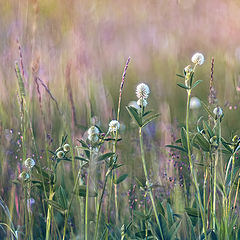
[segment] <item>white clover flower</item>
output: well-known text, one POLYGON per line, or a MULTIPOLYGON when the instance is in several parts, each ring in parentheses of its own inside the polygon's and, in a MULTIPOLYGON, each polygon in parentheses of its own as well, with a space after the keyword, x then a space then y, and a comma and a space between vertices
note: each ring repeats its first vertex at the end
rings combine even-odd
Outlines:
POLYGON ((98 135, 99 133, 99 129, 97 127, 93 126, 91 126, 88 130, 88 135, 96 135, 94 134, 98 135))
POLYGON ((60 159, 63 158, 65 154, 64 153, 63 151, 58 151, 56 155, 58 156, 56 157, 60 159))
POLYGON ((112 120, 109 124, 109 132, 117 132, 115 131, 119 130, 120 126, 120 123, 116 120, 112 120))
POLYGON ((190 100, 190 109, 197 109, 201 107, 201 103, 199 99, 200 98, 194 97, 193 96, 190 100))
POLYGON ((217 108, 214 108, 213 112, 217 117, 218 118, 222 116, 223 114, 223 110, 219 107, 215 107, 217 108))
POLYGON ((149 85, 147 85, 143 83, 142 83, 138 85, 136 89, 136 95, 140 100, 140 98, 147 99, 150 92, 150 90, 148 86, 149 85))
POLYGON ((33 168, 35 165, 35 161, 31 158, 27 158, 24 163, 25 167, 29 169, 33 168))
POLYGON ((137 105, 140 106, 141 106, 141 102, 142 102, 143 107, 146 107, 148 103, 147 102, 145 99, 141 99, 143 100, 139 99, 137 102, 137 105))
POLYGON ((198 52, 194 54, 191 59, 194 64, 202 65, 204 62, 204 55, 202 53, 198 53, 198 52))
POLYGON ((65 152, 69 152, 70 150, 70 145, 69 144, 65 144, 63 147, 63 149, 65 152))
POLYGON ((28 173, 24 171, 23 172, 19 174, 19 179, 25 181, 29 179, 30 177, 28 173))
POLYGON ((96 143, 99 139, 99 135, 98 137, 99 133, 100 133, 98 128, 94 126, 91 126, 88 130, 88 140, 93 143, 96 143))

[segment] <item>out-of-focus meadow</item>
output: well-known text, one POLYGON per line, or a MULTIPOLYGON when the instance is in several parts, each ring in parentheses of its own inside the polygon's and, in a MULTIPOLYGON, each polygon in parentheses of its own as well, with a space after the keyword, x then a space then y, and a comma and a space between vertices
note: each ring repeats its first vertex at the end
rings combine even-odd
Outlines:
MULTIPOLYGON (((119 187, 119 196, 120 221, 125 222, 131 215, 129 207, 134 199, 131 194, 136 184, 135 177, 144 179, 136 128, 132 126, 130 118, 125 108, 130 101, 136 101, 135 89, 138 83, 143 82, 148 84, 151 91, 148 101, 148 107, 160 113, 160 117, 144 129, 144 138, 147 164, 152 182, 159 185, 159 198, 170 197, 176 212, 181 212, 181 207, 177 199, 180 190, 174 185, 179 181, 175 161, 164 146, 173 142, 180 136, 178 131, 185 123, 186 95, 184 90, 177 87, 176 83, 182 81, 175 74, 182 74, 184 67, 191 63, 192 54, 199 51, 205 55, 205 63, 196 71, 196 78, 204 81, 193 91, 193 95, 208 103, 209 83, 211 72, 211 61, 214 56, 214 72, 213 77, 219 105, 224 110, 223 130, 222 135, 228 139, 239 132, 240 88, 240 3, 236 0, 173 0, 169 1, 109 0, 58 0, 8 0, 0 2, 0 120, 0 195, 9 208, 14 224, 20 226, 20 231, 24 232, 21 201, 24 199, 21 187, 12 183, 23 169, 23 161, 20 102, 17 77, 14 69, 16 60, 22 67, 28 107, 28 117, 31 123, 26 131, 25 147, 27 157, 31 157, 43 165, 47 165, 45 149, 47 144, 49 150, 55 151, 59 144, 63 135, 68 135, 68 142, 73 146, 78 145, 77 139, 86 138, 85 132, 92 124, 96 124, 107 132, 109 120, 116 119, 119 90, 123 71, 127 58, 131 56, 123 90, 120 117, 122 141, 118 144, 119 162, 125 165, 117 173, 127 173, 128 177, 119 187)), ((34 239, 44 239, 46 221, 41 200, 33 191, 34 204, 32 210, 34 217, 34 239)), ((62 163, 58 170, 69 196, 73 187, 73 178, 77 172, 70 163, 62 163)), ((74 199, 73 204, 76 211, 71 214, 72 225, 69 231, 81 237, 81 213, 77 214, 78 204, 74 199)), ((196 122, 198 117, 205 114, 203 108, 191 111, 191 124, 196 122)), ((8 221, 1 209, 0 222, 8 221)), ((63 226, 65 221, 59 217, 56 224, 63 226)), ((0 227, 0 238, 6 236, 0 227)), ((89 215, 93 220, 93 214, 89 209, 89 215)))

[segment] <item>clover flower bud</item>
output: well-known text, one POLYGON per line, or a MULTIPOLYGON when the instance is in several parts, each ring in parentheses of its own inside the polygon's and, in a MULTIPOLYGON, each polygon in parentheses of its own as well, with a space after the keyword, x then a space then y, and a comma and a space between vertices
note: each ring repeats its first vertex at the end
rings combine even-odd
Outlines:
POLYGON ((139 106, 143 105, 141 106, 146 107, 148 103, 147 102, 145 99, 140 99, 137 101, 137 105, 139 106))
POLYGON ((59 159, 63 158, 65 154, 64 153, 63 151, 58 151, 57 154, 57 158, 59 158, 59 159))
POLYGON ((217 108, 214 108, 213 113, 217 116, 215 117, 220 118, 223 114, 223 110, 219 107, 215 107, 217 108))
POLYGON ((23 181, 25 181, 29 179, 30 177, 28 173, 24 171, 20 173, 18 178, 23 181))
POLYGON ((70 145, 69 144, 65 144, 63 147, 64 152, 69 152, 70 150, 70 145))

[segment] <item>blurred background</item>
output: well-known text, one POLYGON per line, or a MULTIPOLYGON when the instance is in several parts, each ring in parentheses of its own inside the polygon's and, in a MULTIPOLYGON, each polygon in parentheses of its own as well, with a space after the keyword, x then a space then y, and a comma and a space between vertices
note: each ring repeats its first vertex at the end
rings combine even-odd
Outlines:
MULTIPOLYGON (((130 120, 125 107, 131 101, 136 101, 135 90, 137 83, 144 82, 150 86, 149 108, 161 113, 161 117, 145 130, 145 139, 149 168, 155 181, 162 183, 163 176, 175 177, 176 173, 171 169, 175 166, 171 156, 164 146, 173 142, 179 137, 177 129, 185 123, 186 92, 175 84, 183 80, 175 75, 182 74, 184 67, 191 63, 191 57, 196 51, 205 55, 205 63, 197 69, 196 78, 204 81, 193 91, 193 95, 208 104, 209 85, 212 57, 214 57, 214 71, 213 78, 218 100, 217 104, 222 107, 225 115, 223 135, 227 138, 239 133, 240 81, 240 2, 236 0, 173 0, 169 1, 157 0, 146 1, 140 0, 100 0, 57 0, 0 0, 0 7, 0 115, 1 161, 0 191, 7 201, 12 198, 8 190, 12 189, 10 179, 14 179, 21 168, 20 115, 17 92, 17 80, 14 69, 15 61, 21 62, 19 51, 20 46, 24 68, 25 86, 30 104, 29 112, 39 150, 44 149, 44 123, 46 127, 50 148, 58 146, 61 136, 66 133, 70 133, 74 145, 77 139, 82 137, 90 124, 97 123, 103 130, 107 130, 109 121, 116 118, 119 89, 123 70, 128 57, 131 57, 124 87, 120 118, 123 139, 120 145, 121 159, 130 176, 124 187, 126 192, 132 180, 131 176, 143 175, 138 152, 137 131, 131 127, 130 120), (46 86, 39 83, 39 91, 34 80, 36 74, 46 86), (39 92, 41 97, 41 107, 39 100, 39 92), (54 100, 50 98, 50 91, 54 100), (41 111, 44 117, 43 121, 41 111)), ((203 108, 192 110, 192 123, 196 123, 199 116, 207 116, 203 108)), ((28 143, 28 156, 34 156, 33 144, 29 136, 28 143)))

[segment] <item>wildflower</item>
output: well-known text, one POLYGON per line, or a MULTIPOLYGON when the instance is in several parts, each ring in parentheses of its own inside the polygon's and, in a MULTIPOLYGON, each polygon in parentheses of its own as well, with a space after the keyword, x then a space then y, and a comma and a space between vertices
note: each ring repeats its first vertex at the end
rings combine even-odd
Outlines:
POLYGON ((223 110, 219 107, 215 107, 217 108, 214 108, 213 112, 216 116, 218 118, 222 116, 223 114, 223 110))
POLYGON ((109 124, 109 132, 116 132, 120 127, 120 123, 116 120, 112 120, 109 124))
POLYGON ((138 85, 136 89, 136 95, 140 100, 140 98, 147 99, 150 92, 150 90, 148 86, 149 85, 147 85, 143 83, 142 83, 138 85))
POLYGON ((148 103, 147 102, 145 99, 140 99, 137 101, 137 105, 139 106, 143 105, 141 106, 146 107, 148 103))
POLYGON ((30 177, 28 173, 24 171, 23 172, 19 174, 19 179, 25 181, 29 179, 30 177))
POLYGON ((27 158, 24 163, 25 167, 29 169, 33 168, 35 165, 35 161, 31 158, 27 158))
POLYGON ((93 126, 91 126, 88 130, 88 138, 90 142, 95 143, 98 141, 99 137, 99 129, 97 127, 93 126))
POLYGON ((201 107, 201 103, 199 99, 200 98, 194 97, 193 96, 190 100, 190 109, 197 109, 201 107))
POLYGON ((57 158, 59 158, 59 159, 63 158, 65 154, 64 153, 63 151, 58 151, 57 154, 57 158))
POLYGON ((204 57, 202 53, 197 53, 199 52, 195 53, 192 57, 192 59, 191 59, 194 64, 202 65, 204 62, 204 57))
POLYGON ((65 144, 63 147, 64 152, 69 152, 70 150, 70 145, 69 144, 65 144))

